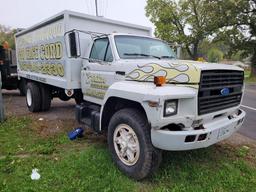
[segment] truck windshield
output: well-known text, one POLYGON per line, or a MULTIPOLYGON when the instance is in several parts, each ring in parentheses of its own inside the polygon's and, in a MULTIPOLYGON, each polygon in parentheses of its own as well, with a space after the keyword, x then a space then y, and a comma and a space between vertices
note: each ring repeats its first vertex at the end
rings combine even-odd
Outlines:
POLYGON ((165 43, 164 42, 159 40, 146 37, 143 37, 124 35, 117 36, 119 35, 115 36, 115 42, 119 56, 119 57, 123 59, 146 58, 155 58, 159 59, 164 58, 171 59, 176 58, 175 54, 171 48, 165 43))

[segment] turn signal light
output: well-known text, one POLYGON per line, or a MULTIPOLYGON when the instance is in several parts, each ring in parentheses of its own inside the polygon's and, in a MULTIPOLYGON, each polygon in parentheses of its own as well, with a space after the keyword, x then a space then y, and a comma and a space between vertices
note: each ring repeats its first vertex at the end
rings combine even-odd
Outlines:
POLYGON ((157 86, 161 86, 166 83, 166 78, 163 76, 155 76, 154 79, 154 84, 157 86))

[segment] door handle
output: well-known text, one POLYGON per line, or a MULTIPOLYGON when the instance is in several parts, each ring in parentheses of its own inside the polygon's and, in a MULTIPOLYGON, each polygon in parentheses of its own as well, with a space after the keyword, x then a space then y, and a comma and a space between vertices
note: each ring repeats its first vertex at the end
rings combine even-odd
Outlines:
POLYGON ((119 75, 125 76, 125 71, 116 71, 116 74, 119 75))

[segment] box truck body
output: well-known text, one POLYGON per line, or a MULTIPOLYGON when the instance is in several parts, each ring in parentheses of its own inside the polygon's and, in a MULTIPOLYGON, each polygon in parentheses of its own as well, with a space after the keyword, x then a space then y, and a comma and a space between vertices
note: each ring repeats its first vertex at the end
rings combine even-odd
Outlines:
MULTIPOLYGON (((117 21, 112 20, 101 17, 96 17, 70 11, 64 11, 48 19, 21 32, 16 34, 16 47, 18 71, 19 77, 41 82, 65 89, 81 89, 81 82, 80 73, 82 65, 82 59, 73 59, 68 57, 67 52, 67 43, 65 40, 65 33, 75 29, 77 30, 103 34, 117 33, 126 33, 150 36, 151 34, 151 29, 149 28, 117 21)), ((91 38, 88 36, 83 39, 81 37, 81 50, 89 49, 93 42, 91 38)))

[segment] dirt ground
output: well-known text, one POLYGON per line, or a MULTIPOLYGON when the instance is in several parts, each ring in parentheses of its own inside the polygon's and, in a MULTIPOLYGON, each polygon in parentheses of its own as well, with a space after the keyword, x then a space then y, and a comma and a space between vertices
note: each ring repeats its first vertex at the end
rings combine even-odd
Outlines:
POLYGON ((75 102, 72 98, 70 101, 64 102, 56 98, 52 100, 52 104, 50 110, 46 112, 33 113, 28 111, 26 104, 25 96, 20 96, 18 91, 9 91, 3 90, 3 98, 4 102, 5 114, 7 117, 16 116, 16 117, 23 116, 28 116, 33 119, 33 126, 36 126, 39 131, 41 136, 52 136, 60 132, 71 130, 81 125, 76 122, 75 117, 74 109, 75 107, 75 102))
MULTIPOLYGON (((20 96, 18 91, 9 91, 3 90, 3 94, 6 116, 29 116, 37 122, 37 126, 40 126, 41 134, 44 136, 51 136, 60 131, 67 130, 71 130, 76 127, 80 126, 75 119, 75 101, 72 99, 66 102, 62 101, 57 98, 53 99, 50 111, 37 113, 33 113, 29 112, 26 105, 26 101, 24 96, 20 96)), ((249 146, 256 150, 256 141, 242 135, 236 132, 232 137, 222 142, 234 146, 249 146)), ((86 131, 91 132, 91 129, 86 131)))

